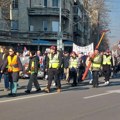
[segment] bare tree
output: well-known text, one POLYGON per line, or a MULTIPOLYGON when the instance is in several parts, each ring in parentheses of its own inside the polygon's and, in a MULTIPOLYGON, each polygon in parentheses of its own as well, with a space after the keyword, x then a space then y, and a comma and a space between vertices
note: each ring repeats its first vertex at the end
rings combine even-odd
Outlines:
MULTIPOLYGON (((108 29, 108 25, 109 23, 108 18, 109 18, 108 14, 108 10, 105 4, 105 0, 83 0, 84 6, 90 17, 91 22, 93 31, 92 30, 92 34, 91 38, 93 41, 93 42, 97 44, 96 38, 98 39, 100 36, 100 31, 105 30, 103 29, 108 29)), ((105 43, 102 43, 106 46, 108 46, 109 42, 108 44, 108 40, 105 35, 105 38, 103 42, 105 43)))

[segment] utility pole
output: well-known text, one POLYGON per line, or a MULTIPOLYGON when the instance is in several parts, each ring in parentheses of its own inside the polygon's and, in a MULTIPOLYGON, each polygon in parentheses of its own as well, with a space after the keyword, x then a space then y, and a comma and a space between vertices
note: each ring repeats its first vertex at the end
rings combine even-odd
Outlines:
POLYGON ((62 3, 61 0, 59 0, 59 27, 58 36, 57 45, 57 49, 63 48, 62 34, 61 25, 61 19, 62 21, 61 15, 62 11, 61 4, 62 3))

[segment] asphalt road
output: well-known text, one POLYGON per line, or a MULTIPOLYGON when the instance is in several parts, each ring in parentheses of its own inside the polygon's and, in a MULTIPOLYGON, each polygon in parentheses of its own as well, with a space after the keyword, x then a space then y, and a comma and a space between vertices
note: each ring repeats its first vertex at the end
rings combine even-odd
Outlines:
MULTIPOLYGON (((26 89, 27 80, 21 80, 20 83, 20 87, 18 91, 18 96, 13 98, 11 98, 7 96, 7 92, 2 91, 2 89, 3 85, 1 83, 0 88, 1 88, 0 95, 0 120, 120 120, 120 112, 119 114, 120 108, 120 79, 111 79, 111 83, 110 86, 105 87, 101 83, 99 88, 92 88, 92 86, 88 85, 86 80, 83 83, 76 87, 70 87, 70 85, 66 85, 64 80, 63 82, 62 80, 62 92, 57 94, 55 89, 53 89, 52 93, 45 93, 43 92, 39 93, 35 93, 33 88, 33 92, 29 95, 24 94, 24 90, 26 89)), ((39 80, 42 90, 46 85, 46 81, 40 80, 39 80)), ((100 81, 104 81, 102 79, 101 77, 100 81)))

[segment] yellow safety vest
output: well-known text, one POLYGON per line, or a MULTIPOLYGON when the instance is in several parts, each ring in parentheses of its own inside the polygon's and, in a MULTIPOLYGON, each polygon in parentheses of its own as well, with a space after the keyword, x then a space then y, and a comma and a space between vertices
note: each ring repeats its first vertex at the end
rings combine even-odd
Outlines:
POLYGON ((52 59, 52 54, 48 54, 49 62, 49 68, 58 68, 59 66, 59 57, 58 59, 59 55, 60 54, 55 54, 52 59))
POLYGON ((32 73, 36 72, 34 71, 35 67, 35 65, 34 60, 33 62, 32 60, 31 66, 31 70, 28 72, 32 73))
POLYGON ((105 55, 103 55, 103 65, 107 65, 105 64, 110 65, 111 65, 111 58, 113 57, 109 56, 108 57, 105 55))
POLYGON ((16 55, 14 56, 13 57, 13 58, 10 56, 7 57, 8 63, 8 72, 19 72, 19 69, 17 59, 17 55, 16 55))
POLYGON ((69 63, 69 68, 73 68, 71 67, 77 68, 78 66, 78 61, 76 57, 75 59, 71 57, 69 63))
POLYGON ((92 68, 100 68, 101 66, 101 64, 99 60, 100 60, 100 56, 99 55, 95 57, 92 64, 92 68))

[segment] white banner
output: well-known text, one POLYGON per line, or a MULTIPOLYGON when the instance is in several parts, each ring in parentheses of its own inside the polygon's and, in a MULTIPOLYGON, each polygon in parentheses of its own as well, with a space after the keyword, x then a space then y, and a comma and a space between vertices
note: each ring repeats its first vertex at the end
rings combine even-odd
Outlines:
POLYGON ((73 51, 75 51, 77 53, 83 52, 86 56, 89 52, 94 52, 94 47, 92 42, 90 45, 89 45, 82 47, 77 45, 73 43, 73 51))

